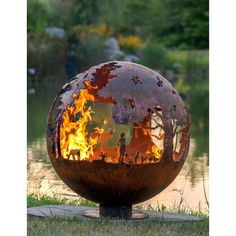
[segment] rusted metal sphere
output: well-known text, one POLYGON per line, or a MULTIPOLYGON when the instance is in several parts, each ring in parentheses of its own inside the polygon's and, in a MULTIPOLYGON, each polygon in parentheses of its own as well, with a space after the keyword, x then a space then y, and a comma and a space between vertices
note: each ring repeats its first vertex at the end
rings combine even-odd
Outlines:
POLYGON ((47 141, 48 152, 53 166, 60 177, 70 188, 81 196, 102 205, 111 206, 129 206, 146 200, 158 194, 170 184, 181 170, 188 152, 190 136, 190 127, 189 116, 183 101, 171 84, 161 75, 155 71, 140 65, 128 62, 112 61, 91 68, 64 85, 52 104, 48 118, 47 141))

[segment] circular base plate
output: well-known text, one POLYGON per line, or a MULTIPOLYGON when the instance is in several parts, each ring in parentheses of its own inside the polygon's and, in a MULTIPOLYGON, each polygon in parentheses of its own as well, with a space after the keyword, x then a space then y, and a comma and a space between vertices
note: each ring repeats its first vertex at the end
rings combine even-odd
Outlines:
POLYGON ((148 214, 138 211, 134 211, 132 212, 132 216, 129 218, 124 218, 110 217, 106 217, 100 216, 99 211, 99 209, 96 209, 92 210, 87 210, 82 213, 82 217, 83 216, 91 218, 95 218, 98 219, 107 218, 119 220, 143 220, 149 218, 148 214))
MULTIPOLYGON (((99 208, 81 206, 67 205, 43 205, 41 206, 31 207, 27 209, 27 212, 28 216, 41 217, 60 217, 64 218, 71 217, 79 217, 82 219, 92 219, 90 218, 97 219, 103 219, 98 215, 99 211, 99 208), (97 218, 90 216, 89 215, 93 212, 98 212, 95 214, 97 218)), ((198 221, 202 220, 202 218, 191 215, 175 213, 167 212, 150 211, 144 210, 141 212, 133 211, 133 215, 135 214, 136 216, 141 214, 146 216, 145 218, 139 217, 133 218, 137 221, 145 219, 157 219, 166 222, 180 222, 180 221, 184 222, 189 222, 198 221)), ((112 219, 116 219, 118 218, 114 218, 112 219)))

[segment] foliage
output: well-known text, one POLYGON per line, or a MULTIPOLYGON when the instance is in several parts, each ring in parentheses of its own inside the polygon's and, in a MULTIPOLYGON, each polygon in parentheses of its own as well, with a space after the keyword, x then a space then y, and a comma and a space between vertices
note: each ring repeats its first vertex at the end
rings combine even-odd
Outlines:
POLYGON ((35 0, 28 0, 28 32, 41 30, 47 26, 54 25, 66 29, 70 26, 79 25, 88 26, 95 25, 110 25, 114 30, 114 34, 133 35, 138 36, 146 40, 153 39, 156 41, 160 41, 167 46, 171 48, 193 49, 208 48, 208 29, 209 25, 208 20, 209 3, 205 0, 194 1, 190 0, 149 0, 145 1, 135 0, 124 0, 121 5, 120 0, 100 0, 96 1, 90 0, 72 0, 68 1, 58 0, 45 1, 35 0))
POLYGON ((167 49, 157 42, 150 42, 150 43, 146 45, 147 46, 143 49, 143 53, 142 64, 143 64, 154 69, 158 68, 159 69, 163 69, 165 66, 167 55, 167 49))
POLYGON ((92 25, 86 26, 88 25, 80 25, 80 24, 72 26, 71 28, 71 32, 78 35, 80 37, 88 36, 90 34, 96 34, 101 37, 105 38, 111 36, 113 34, 113 30, 108 24, 104 23, 97 25, 92 25))
MULTIPOLYGON (((118 39, 122 50, 127 54, 138 54, 144 64, 153 68, 164 70, 169 68, 172 59, 167 54, 167 50, 171 48, 186 49, 191 49, 208 48, 208 1, 203 0, 197 1, 183 0, 149 0, 145 1, 135 0, 124 0, 121 5, 120 0, 70 0, 66 1, 60 0, 28 0, 27 20, 28 40, 28 67, 32 67, 36 68, 38 78, 59 74, 65 76, 65 61, 67 57, 71 52, 71 48, 74 47, 76 55, 74 59, 77 60, 74 70, 78 74, 82 69, 104 61, 108 59, 104 52, 104 41, 107 37, 114 36, 118 39), (66 33, 66 38, 62 40, 48 37, 45 32, 46 27, 60 27, 64 29, 66 33)), ((190 57, 182 67, 191 69, 186 73, 192 73, 190 62, 196 63, 190 57)), ((197 62, 201 67, 201 61, 197 62)), ((193 64, 193 70, 196 68, 193 64)))
POLYGON ((80 38, 80 42, 77 49, 77 55, 76 53, 78 64, 78 71, 82 71, 85 70, 94 65, 105 62, 108 59, 105 52, 104 40, 100 37, 97 35, 90 34, 89 35, 85 35, 85 36, 80 38))
POLYGON ((101 0, 97 1, 91 0, 73 0, 73 4, 74 8, 72 12, 73 18, 73 23, 88 25, 96 23, 98 18, 100 15, 99 4, 101 4, 101 0))
POLYGON ((64 75, 64 66, 66 46, 66 42, 64 40, 58 39, 52 39, 48 37, 43 33, 37 36, 39 37, 29 43, 28 44, 28 48, 27 67, 30 68, 36 68, 36 77, 35 79, 38 83, 39 81, 41 82, 45 80, 45 77, 48 77, 54 75, 64 75))
POLYGON ((174 87, 176 87, 177 91, 182 93, 187 94, 187 99, 185 102, 188 104, 192 126, 191 127, 191 133, 193 137, 197 137, 195 152, 192 156, 198 157, 204 153, 208 158, 209 148, 209 138, 208 136, 209 130, 209 72, 208 71, 209 59, 208 51, 169 51, 167 57, 168 63, 170 66, 177 62, 180 66, 179 73, 174 81, 174 87))
POLYGON ((161 32, 160 28, 162 27, 163 21, 165 21, 166 17, 165 16, 168 9, 164 9, 163 6, 163 0, 155 1, 157 0, 149 0, 143 1, 135 0, 131 0, 127 2, 127 4, 126 8, 123 14, 123 19, 125 23, 123 24, 122 31, 140 36, 147 39, 151 38, 157 40, 159 39, 155 36, 155 31, 161 32))
POLYGON ((41 33, 49 24, 49 13, 47 7, 42 2, 35 0, 30 0, 32 1, 28 1, 27 8, 27 30, 28 36, 33 37, 37 37, 39 33, 41 33))
POLYGON ((165 40, 165 45, 169 47, 177 47, 181 49, 198 48, 196 49, 209 48, 208 38, 209 24, 208 20, 209 16, 208 12, 209 10, 209 2, 205 0, 194 1, 190 0, 164 0, 165 8, 168 8, 167 15, 167 24, 164 26, 161 37, 165 40))
POLYGON ((144 47, 144 43, 143 42, 139 37, 134 35, 128 36, 119 35, 118 40, 119 43, 121 47, 126 48, 142 48, 144 47))
POLYGON ((145 37, 148 35, 149 38, 157 39, 169 48, 192 49, 199 49, 208 48, 208 31, 209 25, 208 20, 209 16, 208 12, 209 10, 208 1, 204 0, 197 1, 187 0, 161 0, 157 1, 153 0, 141 1, 137 0, 133 0, 128 2, 126 11, 124 13, 124 19, 126 23, 123 30, 145 37))
POLYGON ((173 68, 174 64, 178 63, 180 68, 179 68, 181 73, 185 74, 188 76, 193 77, 197 75, 200 79, 201 76, 206 77, 208 76, 208 71, 209 59, 208 50, 190 50, 192 51, 186 50, 168 50, 167 55, 166 66, 169 68, 173 68))

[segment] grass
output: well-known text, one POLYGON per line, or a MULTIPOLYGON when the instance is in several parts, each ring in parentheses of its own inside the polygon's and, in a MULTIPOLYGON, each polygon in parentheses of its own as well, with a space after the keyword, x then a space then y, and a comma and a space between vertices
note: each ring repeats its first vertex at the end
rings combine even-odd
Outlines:
POLYGON ((27 207, 30 207, 44 205, 77 205, 84 206, 95 207, 98 205, 94 203, 85 199, 81 198, 80 199, 76 201, 77 200, 60 199, 54 198, 47 196, 41 196, 33 195, 34 194, 27 196, 27 207))
POLYGON ((208 69, 209 63, 209 50, 192 50, 188 51, 180 50, 168 50, 167 54, 167 58, 173 63, 173 62, 177 62, 181 64, 186 68, 189 66, 189 61, 193 64, 195 63, 198 70, 199 70, 203 69, 201 68, 208 69))
MULTIPOLYGON (((119 221, 113 221, 108 219, 96 220, 83 220, 77 217, 71 218, 63 218, 56 217, 48 218, 44 218, 28 216, 27 223, 28 236, 41 236, 54 235, 58 236, 63 235, 63 236, 67 235, 106 236, 113 236, 117 235, 122 236, 129 236, 133 235, 138 236, 150 235, 165 236, 169 235, 174 236, 187 235, 185 236, 198 235, 209 235, 209 219, 207 215, 202 215, 201 213, 202 221, 196 222, 164 222, 157 219, 149 219, 141 222, 119 221)), ((44 196, 40 198, 34 195, 27 196, 27 207, 51 204, 53 205, 64 204, 90 206, 97 206, 93 203, 83 199, 76 201, 69 201, 65 199, 57 199, 44 196)), ((158 210, 166 210, 166 208, 160 208, 159 206, 158 210)), ((199 215, 196 211, 195 215, 199 215)))
POLYGON ((194 79, 194 85, 196 82, 196 78, 198 78, 201 80, 197 82, 200 83, 204 82, 200 79, 207 77, 208 77, 209 63, 209 51, 207 50, 186 51, 174 50, 169 50, 167 53, 166 60, 166 64, 170 67, 172 67, 175 63, 179 64, 180 68, 179 69, 179 73, 180 73, 189 79, 190 78, 194 79))
POLYGON ((48 235, 58 235, 56 236, 65 235, 83 235, 104 236, 109 235, 113 236, 117 235, 122 236, 136 235, 134 236, 154 235, 173 236, 188 235, 186 236, 195 235, 209 235, 208 230, 209 230, 208 221, 204 220, 199 222, 190 222, 164 223, 159 220, 147 220, 140 222, 136 222, 120 221, 120 222, 104 219, 106 220, 82 220, 78 218, 70 218, 64 219, 56 218, 50 218, 46 219, 42 218, 28 217, 28 236, 41 235, 45 236, 48 235))

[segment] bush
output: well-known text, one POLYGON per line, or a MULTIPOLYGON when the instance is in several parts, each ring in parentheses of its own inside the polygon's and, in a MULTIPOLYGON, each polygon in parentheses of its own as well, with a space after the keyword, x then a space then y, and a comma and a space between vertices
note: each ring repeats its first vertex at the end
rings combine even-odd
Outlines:
POLYGON ((67 39, 62 39, 52 38, 48 37, 45 33, 41 33, 38 38, 28 39, 28 47, 27 68, 36 68, 36 76, 28 80, 30 86, 30 82, 44 82, 44 79, 47 78, 47 82, 54 82, 63 79, 70 78, 94 65, 107 61, 108 57, 105 52, 104 39, 95 33, 87 34, 83 36, 77 36, 74 32, 68 31, 67 34, 67 39), (67 66, 73 67, 73 75, 69 75, 67 70, 67 66), (71 54, 73 54, 73 62, 70 62, 69 59, 71 54), (73 63, 73 65, 66 65, 69 63, 73 63))
POLYGON ((121 48, 121 49, 127 53, 133 54, 131 53, 134 53, 135 54, 137 50, 144 48, 145 45, 143 41, 137 36, 133 35, 127 36, 119 35, 118 37, 118 41, 121 48))
POLYGON ((168 52, 166 60, 166 65, 169 69, 173 69, 174 64, 179 64, 180 66, 181 71, 180 72, 190 76, 193 77, 193 75, 196 76, 204 76, 204 77, 208 76, 208 71, 209 59, 208 50, 188 51, 174 50, 168 51, 168 52))
POLYGON ((38 34, 40 34, 49 24, 49 13, 47 7, 42 2, 35 0, 29 0, 27 6, 27 30, 28 36, 32 37, 33 38, 37 38, 38 34))
POLYGON ((48 38, 46 35, 42 34, 40 38, 32 40, 28 40, 27 65, 28 68, 32 68, 32 67, 36 69, 36 75, 34 79, 35 82, 45 82, 45 78, 47 78, 47 83, 50 76, 54 80, 58 80, 58 77, 65 77, 64 69, 66 42, 65 40, 48 38))
POLYGON ((158 43, 154 42, 151 42, 144 48, 142 54, 143 52, 142 64, 154 69, 164 69, 166 61, 167 51, 167 49, 163 46, 158 43))
POLYGON ((101 37, 96 34, 90 34, 80 38, 79 41, 77 52, 78 71, 81 72, 87 69, 92 66, 102 63, 108 60, 108 58, 105 52, 105 48, 104 41, 101 37))

